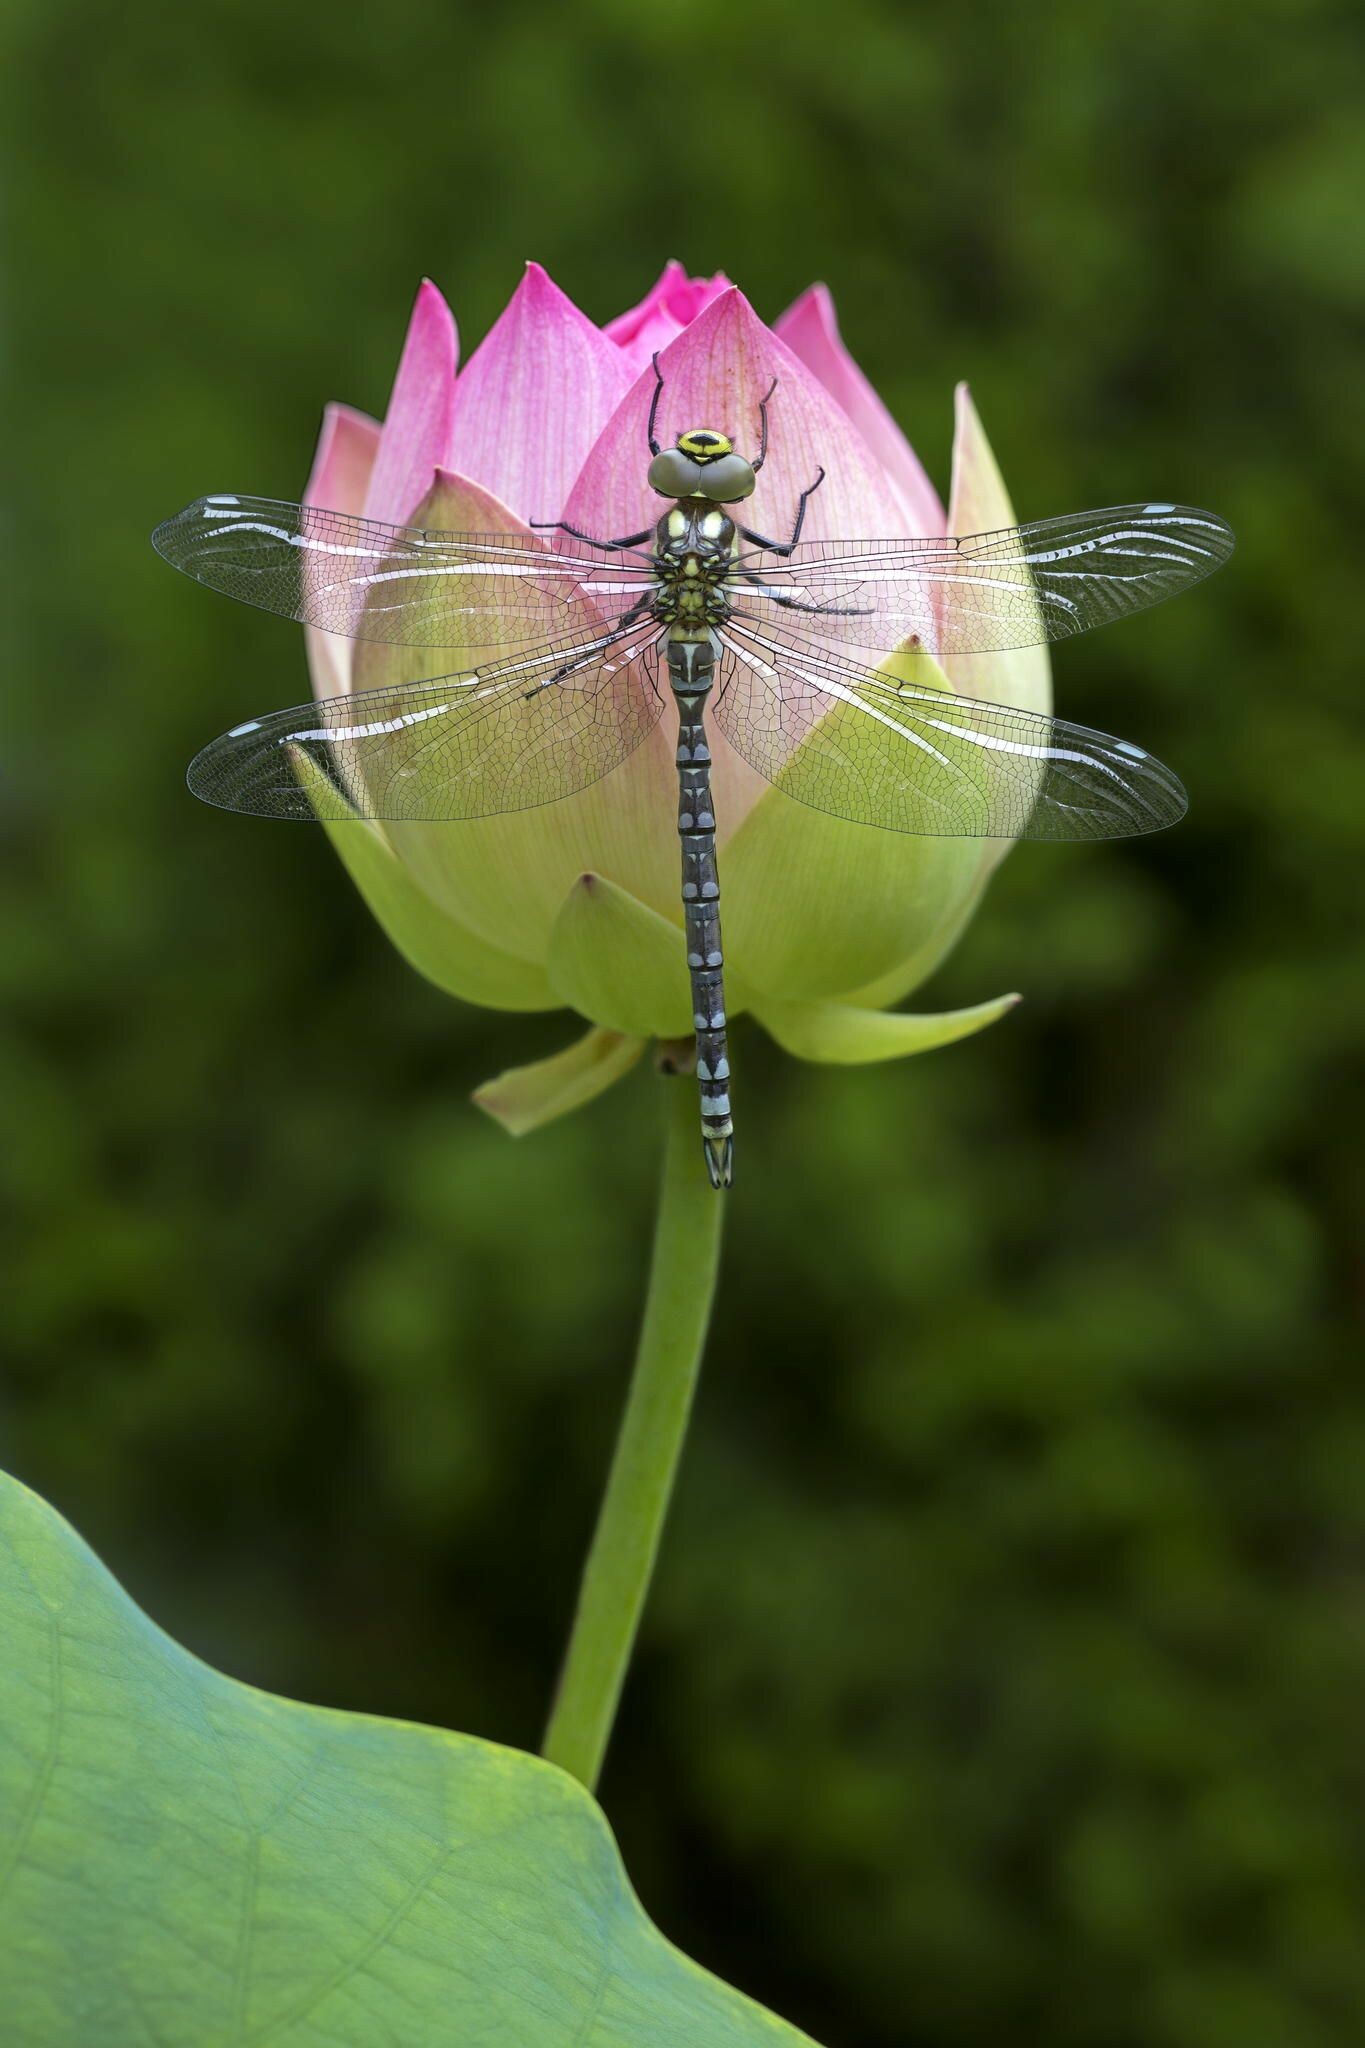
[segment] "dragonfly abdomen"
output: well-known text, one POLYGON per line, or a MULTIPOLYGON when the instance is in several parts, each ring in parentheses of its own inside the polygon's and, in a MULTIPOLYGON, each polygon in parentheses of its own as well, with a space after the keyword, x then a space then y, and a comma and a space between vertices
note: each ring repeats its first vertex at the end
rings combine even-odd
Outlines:
POLYGON ((682 856, 682 892, 688 964, 691 985, 704 1153, 713 1188, 731 1185, 733 1148, 718 879, 710 758, 703 711, 714 677, 714 649, 709 636, 692 638, 677 633, 667 644, 669 678, 678 710, 679 832, 682 856))

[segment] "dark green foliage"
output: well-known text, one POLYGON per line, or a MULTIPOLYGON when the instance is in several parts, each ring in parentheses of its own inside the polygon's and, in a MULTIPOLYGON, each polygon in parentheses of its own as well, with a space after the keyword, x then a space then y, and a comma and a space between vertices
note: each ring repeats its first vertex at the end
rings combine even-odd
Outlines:
POLYGON ((1362 470, 1360 28, 1346 5, 1167 0, 1137 9, 843 6, 302 9, 220 0, 175 9, 74 0, 11 16, 8 496, 21 632, 8 657, 1 827, 7 1462, 69 1514, 162 1624, 228 1670, 283 1691, 535 1743, 633 1340, 658 1129, 646 1070, 573 1122, 514 1146, 464 1101, 470 1085, 562 1042, 567 1023, 464 1011, 417 982, 371 926, 322 838, 209 815, 181 791, 188 756, 231 721, 304 694, 298 635, 173 579, 145 542, 154 521, 203 489, 298 492, 325 397, 381 408, 417 277, 429 269, 476 341, 532 253, 597 318, 638 298, 667 254, 730 272, 770 316, 817 274, 835 288, 847 337, 943 482, 953 378, 968 375, 1023 518, 1157 494, 1216 506, 1242 536, 1233 567, 1178 605, 1059 653, 1059 708, 1152 748, 1185 776, 1193 808, 1177 834, 1124 847, 1019 850, 927 1000, 949 1007, 1017 986, 1029 1001, 983 1039, 882 1072, 801 1069, 741 1030, 746 1130, 716 1337, 656 1600, 603 1795, 648 1908, 690 1952, 838 2047, 1356 2048, 1365 1998, 1362 1717, 1365 1404, 1359 1382, 1360 876, 1365 847, 1356 482, 1362 470), (730 144, 723 187, 679 176, 669 148, 720 121, 730 144))

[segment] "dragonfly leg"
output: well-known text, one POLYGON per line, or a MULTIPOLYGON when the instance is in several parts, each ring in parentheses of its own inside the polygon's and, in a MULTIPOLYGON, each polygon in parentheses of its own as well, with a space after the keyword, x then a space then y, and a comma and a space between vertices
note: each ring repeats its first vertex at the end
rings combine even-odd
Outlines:
POLYGON ((662 706, 663 699, 658 680, 658 644, 646 647, 640 659, 640 664, 647 678, 652 692, 662 706))
POLYGON ((758 454, 751 466, 755 475, 760 471, 766 461, 768 446, 768 405, 777 388, 778 379, 775 375, 771 384, 763 399, 759 403, 760 427, 760 444, 758 454))
POLYGON ((780 556, 788 556, 793 552, 799 540, 803 525, 808 500, 820 486, 826 475, 824 468, 820 467, 813 483, 801 492, 792 534, 787 542, 780 542, 767 538, 744 526, 737 528, 741 535, 750 543, 780 556))
POLYGON ((765 584, 761 572, 741 569, 738 573, 743 581, 753 586, 773 603, 785 609, 813 615, 846 617, 874 615, 874 608, 830 603, 811 603, 776 591, 765 584))
POLYGON ((583 666, 596 660, 615 644, 644 613, 648 608, 649 599, 643 599, 622 616, 612 628, 598 640, 578 649, 557 669, 523 694, 528 702, 548 689, 565 680, 583 666))
POLYGON ((657 413, 664 385, 664 381, 659 364, 658 353, 652 355, 652 361, 656 382, 649 413, 647 429, 647 438, 650 454, 655 457, 662 451, 656 435, 657 413))
POLYGON ((565 521, 543 522, 530 520, 529 525, 536 530, 561 531, 604 550, 621 550, 639 546, 652 538, 653 528, 648 528, 639 533, 615 539, 605 540, 584 531, 565 521))

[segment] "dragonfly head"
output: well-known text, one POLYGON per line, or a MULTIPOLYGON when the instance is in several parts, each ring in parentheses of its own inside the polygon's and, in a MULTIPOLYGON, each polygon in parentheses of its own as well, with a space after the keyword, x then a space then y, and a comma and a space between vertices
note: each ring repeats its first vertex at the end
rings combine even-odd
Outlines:
POLYGON ((701 428, 683 432, 673 447, 661 450, 652 460, 648 474, 649 486, 661 495, 673 499, 693 497, 721 504, 736 502, 751 495, 756 482, 754 467, 734 450, 730 438, 714 430, 701 428))

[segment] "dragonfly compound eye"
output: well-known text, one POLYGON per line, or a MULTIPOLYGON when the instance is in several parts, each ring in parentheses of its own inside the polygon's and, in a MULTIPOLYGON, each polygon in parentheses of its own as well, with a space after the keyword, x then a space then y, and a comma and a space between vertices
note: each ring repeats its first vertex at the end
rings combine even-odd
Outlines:
POLYGON ((648 481, 651 488, 665 497, 680 498, 699 493, 704 466, 676 447, 664 450, 651 461, 648 472, 648 481))
POLYGON ((735 502, 751 495, 756 487, 755 473, 749 462, 737 454, 729 453, 705 465, 702 472, 700 488, 709 500, 721 504, 735 502))

